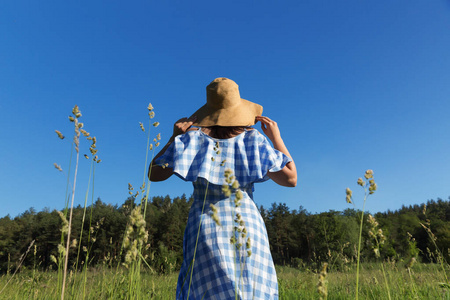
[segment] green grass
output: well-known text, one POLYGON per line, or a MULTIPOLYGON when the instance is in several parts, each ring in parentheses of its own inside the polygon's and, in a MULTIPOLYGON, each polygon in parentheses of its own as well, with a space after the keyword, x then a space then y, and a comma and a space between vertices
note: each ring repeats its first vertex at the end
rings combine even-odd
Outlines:
MULTIPOLYGON (((33 271, 27 270, 20 273, 15 276, 4 291, 0 295, 0 299, 61 299, 60 290, 57 289, 57 282, 58 274, 56 271, 40 272, 36 272, 33 279, 33 271)), ((129 282, 128 275, 128 271, 124 267, 118 270, 104 267, 90 268, 87 274, 87 283, 85 294, 85 299, 127 299, 129 282)), ((176 285, 178 274, 174 273, 162 276, 143 272, 141 277, 140 294, 142 299, 173 299, 175 294, 176 285)), ((68 288, 65 295, 66 299, 83 299, 82 282, 85 280, 80 272, 75 277, 72 273, 68 273, 68 288), (72 287, 75 292, 72 296, 71 292, 72 287)), ((9 276, 4 275, 0 279, 0 286, 4 287, 9 276)))
MULTIPOLYGON (((436 265, 417 264, 412 271, 412 279, 403 264, 396 265, 387 265, 385 271, 389 281, 390 287, 390 292, 392 299, 450 299, 448 291, 440 287, 439 283, 442 277, 440 273, 440 266, 436 265)), ((280 293, 280 299, 319 299, 317 291, 318 275, 310 271, 300 271, 294 268, 282 267, 277 267, 280 293)), ((359 295, 360 299, 388 299, 388 295, 384 283, 382 270, 375 264, 361 264, 360 271, 359 295)), ((327 274, 328 288, 328 299, 354 299, 356 290, 355 280, 356 266, 348 272, 332 272, 327 274)))
MULTIPOLYGON (((390 292, 392 299, 450 299, 449 292, 446 288, 439 287, 442 281, 441 266, 432 264, 416 264, 411 271, 411 277, 403 263, 385 265, 385 270, 390 286, 390 292)), ((60 299, 61 295, 57 288, 57 271, 46 272, 29 270, 24 270, 15 276, 0 296, 0 299, 60 299)), ((87 276, 87 285, 84 299, 126 299, 128 284, 127 269, 123 268, 118 270, 104 267, 89 268, 87 276)), ((318 273, 310 271, 301 271, 294 268, 277 266, 279 285, 280 299, 320 299, 317 291, 318 273)), ((178 274, 158 275, 142 271, 139 295, 139 299, 175 299, 176 285, 178 274)), ((361 264, 360 271, 359 298, 364 299, 388 299, 382 272, 378 264, 361 264)), ((332 272, 327 274, 328 288, 328 299, 354 299, 356 289, 355 280, 356 266, 353 266, 348 272, 332 272)), ((83 277, 81 273, 75 275, 68 273, 68 289, 65 295, 67 299, 82 299, 82 285, 83 277), (71 290, 75 290, 75 294, 69 294, 71 290)), ((0 288, 4 286, 11 275, 3 275, 0 279, 0 288)))

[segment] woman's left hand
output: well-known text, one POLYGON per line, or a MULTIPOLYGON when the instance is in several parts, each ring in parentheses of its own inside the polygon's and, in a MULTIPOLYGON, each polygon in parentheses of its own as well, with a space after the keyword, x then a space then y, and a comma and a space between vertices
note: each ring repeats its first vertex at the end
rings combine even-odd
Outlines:
POLYGON ((261 128, 263 131, 272 142, 273 144, 277 139, 281 139, 281 136, 279 128, 276 122, 267 117, 263 116, 257 116, 255 121, 260 121, 261 125, 261 128))

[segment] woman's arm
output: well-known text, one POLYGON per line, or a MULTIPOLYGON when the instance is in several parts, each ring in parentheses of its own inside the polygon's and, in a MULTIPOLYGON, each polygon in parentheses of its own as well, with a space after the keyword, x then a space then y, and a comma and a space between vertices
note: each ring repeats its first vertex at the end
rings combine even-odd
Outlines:
MULTIPOLYGON (((292 159, 292 158, 284 143, 283 139, 281 137, 280 131, 276 122, 267 117, 259 116, 255 119, 261 122, 261 128, 262 130, 272 142, 275 149, 283 153, 292 159)), ((280 185, 290 187, 295 187, 297 184, 297 172, 295 164, 293 160, 287 163, 283 169, 277 172, 269 172, 267 176, 280 185)))
POLYGON ((173 173, 173 168, 163 167, 158 165, 154 165, 154 161, 162 155, 163 155, 170 145, 174 140, 177 135, 183 134, 189 130, 189 129, 195 121, 196 117, 195 116, 190 118, 183 118, 177 121, 174 126, 173 134, 167 143, 163 148, 154 158, 151 163, 149 168, 148 175, 150 181, 163 181, 169 178, 173 173))

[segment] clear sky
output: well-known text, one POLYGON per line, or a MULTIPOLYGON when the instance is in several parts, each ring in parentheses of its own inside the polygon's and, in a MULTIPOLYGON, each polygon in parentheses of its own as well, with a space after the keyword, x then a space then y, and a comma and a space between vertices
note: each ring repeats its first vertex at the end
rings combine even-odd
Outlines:
MULTIPOLYGON (((152 136, 161 133, 164 144, 170 135, 174 121, 191 114, 205 102, 207 84, 216 77, 229 77, 239 84, 242 97, 263 105, 265 115, 277 121, 285 141, 297 165, 300 179, 296 188, 283 188, 271 182, 256 184, 255 201, 267 207, 274 202, 285 202, 292 210, 302 206, 312 213, 351 207, 345 201, 345 187, 353 188, 357 207, 362 208, 362 196, 355 181, 368 169, 373 169, 379 190, 368 200, 366 209, 372 212, 399 209, 402 205, 417 204, 436 198, 448 199, 450 193, 450 1, 387 1, 320 1, 126 1, 2 1, 0 10, 0 218, 8 214, 14 217, 33 206, 38 211, 44 208, 63 209, 67 178, 52 166, 55 161, 67 172, 72 128, 67 118, 75 104, 79 105, 86 130, 97 137, 98 154, 103 163, 96 166, 94 195, 106 203, 121 204, 128 196, 127 184, 140 185, 143 179, 146 138, 139 128, 139 122, 148 123, 147 104, 152 102, 160 126, 152 129, 152 136), (68 137, 63 142, 57 138, 55 128, 68 137)), ((193 186, 175 177, 165 182, 151 184, 150 196, 191 194, 193 186)), ((80 163, 75 205, 84 203, 90 164, 83 158, 80 163)), ((88 144, 83 139, 81 154, 87 153, 88 144)))

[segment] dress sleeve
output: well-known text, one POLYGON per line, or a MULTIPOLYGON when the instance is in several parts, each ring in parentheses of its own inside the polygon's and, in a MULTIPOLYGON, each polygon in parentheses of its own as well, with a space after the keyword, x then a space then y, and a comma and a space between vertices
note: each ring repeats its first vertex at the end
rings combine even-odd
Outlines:
POLYGON ((259 162, 260 174, 263 175, 254 182, 260 182, 265 181, 270 179, 268 175, 269 172, 276 172, 281 170, 285 167, 287 163, 293 160, 287 156, 279 150, 274 149, 266 137, 261 134, 258 134, 257 143, 258 144, 259 162))
POLYGON ((210 143, 205 143, 204 139, 200 138, 198 132, 194 131, 190 131, 182 135, 175 137, 174 141, 162 155, 153 162, 157 165, 164 165, 173 169, 175 175, 186 181, 195 181, 198 177, 202 177, 209 179, 208 175, 211 173, 211 168, 213 167, 207 158, 211 156, 207 154, 211 152, 213 147, 208 144, 210 143))

